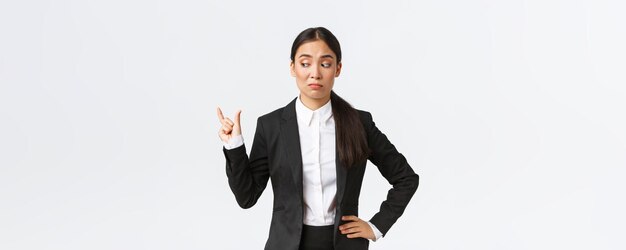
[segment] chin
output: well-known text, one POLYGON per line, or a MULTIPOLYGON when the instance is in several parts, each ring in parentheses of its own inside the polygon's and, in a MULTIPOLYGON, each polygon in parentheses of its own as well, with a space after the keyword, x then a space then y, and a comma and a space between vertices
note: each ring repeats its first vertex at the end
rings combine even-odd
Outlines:
POLYGON ((307 95, 309 98, 316 99, 324 99, 330 96, 330 93, 325 93, 316 92, 312 93, 309 93, 311 94, 307 95))

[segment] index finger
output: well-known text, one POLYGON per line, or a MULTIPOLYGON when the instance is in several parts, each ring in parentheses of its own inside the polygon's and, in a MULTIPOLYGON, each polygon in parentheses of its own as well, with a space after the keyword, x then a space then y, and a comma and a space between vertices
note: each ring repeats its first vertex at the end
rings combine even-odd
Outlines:
POLYGON ((346 223, 340 226, 339 227, 340 230, 344 230, 352 228, 358 227, 360 226, 359 222, 350 222, 346 223))
POLYGON ((220 108, 218 106, 217 108, 217 113, 218 117, 220 120, 220 121, 224 119, 223 113, 222 112, 220 108))

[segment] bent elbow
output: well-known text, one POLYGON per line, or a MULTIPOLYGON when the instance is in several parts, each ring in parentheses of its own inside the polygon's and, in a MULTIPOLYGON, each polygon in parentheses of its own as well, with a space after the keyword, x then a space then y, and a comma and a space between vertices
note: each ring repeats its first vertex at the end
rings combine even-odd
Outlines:
POLYGON ((236 199, 239 206, 243 209, 248 209, 254 206, 256 202, 256 200, 249 198, 243 198, 237 197, 237 199, 236 199))
POLYGON ((238 203, 239 206, 243 209, 248 209, 252 207, 253 205, 254 204, 242 203, 238 203))
POLYGON ((403 182, 402 186, 409 190, 413 193, 415 193, 419 185, 419 175, 418 175, 414 173, 403 178, 403 182))

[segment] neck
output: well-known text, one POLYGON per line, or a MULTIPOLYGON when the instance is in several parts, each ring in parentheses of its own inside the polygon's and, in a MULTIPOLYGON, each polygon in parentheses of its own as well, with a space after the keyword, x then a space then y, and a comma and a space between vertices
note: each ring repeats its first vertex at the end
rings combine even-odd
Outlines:
POLYGON ((300 99, 304 106, 305 106, 311 110, 316 110, 325 105, 330 99, 330 95, 326 97, 319 99, 313 99, 309 98, 304 95, 300 94, 300 99))

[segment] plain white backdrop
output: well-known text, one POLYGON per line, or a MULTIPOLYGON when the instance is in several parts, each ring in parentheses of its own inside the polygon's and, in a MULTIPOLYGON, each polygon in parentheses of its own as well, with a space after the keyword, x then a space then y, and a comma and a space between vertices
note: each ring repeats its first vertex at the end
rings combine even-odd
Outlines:
MULTIPOLYGON (((0 249, 116 250, 121 249, 262 249, 267 237, 271 213, 272 195, 270 184, 255 207, 243 211, 237 205, 227 183, 215 109, 219 104, 229 117, 241 108, 244 139, 251 143, 257 117, 288 104, 299 92, 288 71, 290 46, 297 34, 305 28, 324 25, 340 39, 344 55, 343 73, 335 82, 335 90, 359 109, 371 111, 375 121, 420 175, 420 187, 404 214, 383 239, 370 245, 370 249, 626 249, 625 178, 626 168, 626 5, 623 1, 583 0, 498 0, 350 1, 149 1, 145 0, 81 1, 0 1, 0 249)), ((360 215, 367 220, 376 212, 390 186, 371 163, 367 171, 360 202, 360 215)))

